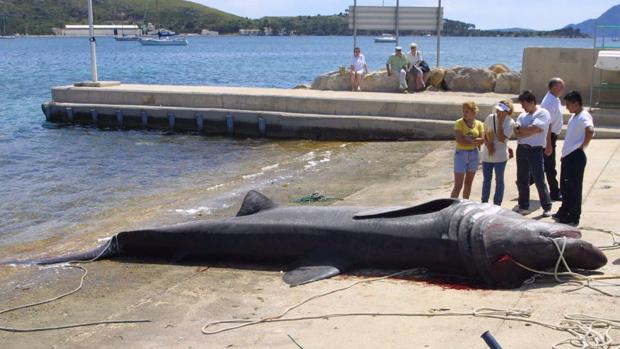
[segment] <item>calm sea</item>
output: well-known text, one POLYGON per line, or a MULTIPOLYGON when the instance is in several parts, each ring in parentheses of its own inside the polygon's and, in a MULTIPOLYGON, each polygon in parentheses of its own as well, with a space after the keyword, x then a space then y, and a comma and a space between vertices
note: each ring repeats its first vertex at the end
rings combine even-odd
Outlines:
MULTIPOLYGON (((131 131, 103 131, 89 128, 59 127, 45 124, 40 104, 50 98, 50 87, 90 79, 89 42, 84 38, 20 38, 15 40, 0 40, 0 244, 41 239, 91 227, 92 223, 115 218, 122 208, 134 210, 133 218, 151 209, 155 203, 164 203, 172 215, 205 213, 232 205, 230 197, 240 196, 244 190, 295 177, 311 176, 317 169, 334 161, 347 162, 346 144, 236 139, 131 131), (204 201, 188 203, 184 200, 194 192, 204 201)), ((310 83, 315 76, 347 64, 352 50, 352 37, 226 37, 190 38, 188 47, 144 47, 135 42, 117 42, 110 38, 98 38, 99 79, 136 83, 245 86, 277 87, 288 88, 301 83, 310 83)), ((504 63, 514 70, 520 70, 523 48, 531 46, 566 47, 591 47, 590 39, 466 38, 442 38, 441 65, 489 66, 494 63, 504 63)), ((372 37, 360 37, 358 41, 372 70, 381 68, 393 48, 393 44, 374 44, 372 37)), ((435 64, 435 42, 433 37, 402 38, 403 47, 413 41, 417 42, 428 62, 435 64)), ((395 162, 407 156, 394 148, 380 150, 393 152, 395 162)), ((369 171, 369 178, 381 173, 369 171)))

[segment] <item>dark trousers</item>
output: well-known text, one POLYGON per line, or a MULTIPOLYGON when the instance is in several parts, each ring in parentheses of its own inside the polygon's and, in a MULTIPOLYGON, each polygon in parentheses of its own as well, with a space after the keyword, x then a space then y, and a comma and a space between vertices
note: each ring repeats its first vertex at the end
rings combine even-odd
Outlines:
POLYGON ((553 199, 559 197, 560 191, 559 185, 557 180, 556 161, 556 145, 558 137, 555 133, 551 133, 552 154, 549 156, 544 155, 544 169, 546 176, 547 181, 549 188, 550 195, 553 199))
POLYGON ((552 206, 547 186, 545 181, 543 161, 544 151, 543 147, 533 147, 525 145, 518 145, 516 158, 517 164, 517 186, 519 195, 518 200, 519 208, 528 210, 530 197, 529 184, 530 176, 533 179, 537 189, 541 206, 545 211, 550 210, 552 206))
POLYGON ((561 177, 562 205, 558 212, 559 216, 567 220, 578 224, 581 214, 582 192, 584 172, 587 161, 586 155, 582 149, 577 149, 562 159, 561 166, 561 177))

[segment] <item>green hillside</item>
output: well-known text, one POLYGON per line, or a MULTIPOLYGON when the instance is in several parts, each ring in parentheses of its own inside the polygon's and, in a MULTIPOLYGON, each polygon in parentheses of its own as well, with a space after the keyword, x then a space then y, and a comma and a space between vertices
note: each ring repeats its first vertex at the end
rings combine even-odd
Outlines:
MULTIPOLYGON (((121 23, 132 24, 140 24, 144 22, 150 22, 159 26, 182 32, 198 32, 202 29, 209 29, 224 32, 237 32, 240 27, 246 27, 253 21, 192 2, 181 0, 93 0, 95 20, 97 24, 121 23)), ((0 0, 0 32, 6 22, 6 34, 21 33, 27 33, 33 35, 52 34, 51 27, 62 27, 66 24, 87 24, 87 2, 83 0, 0 0)))

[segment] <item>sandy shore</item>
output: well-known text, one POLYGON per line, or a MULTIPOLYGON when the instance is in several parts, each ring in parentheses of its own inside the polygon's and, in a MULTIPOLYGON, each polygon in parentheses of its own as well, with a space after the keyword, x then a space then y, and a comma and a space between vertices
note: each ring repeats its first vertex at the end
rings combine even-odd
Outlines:
MULTIPOLYGON (((104 319, 151 319, 151 323, 126 325, 104 325, 74 329, 20 334, 0 332, 2 348, 163 348, 296 348, 289 335, 305 348, 484 348, 480 334, 488 329, 505 348, 548 348, 556 342, 569 338, 568 334, 522 323, 493 319, 466 317, 345 317, 264 324, 209 336, 203 335, 200 330, 205 322, 232 318, 241 319, 268 316, 280 313, 285 308, 315 294, 344 286, 361 279, 354 276, 343 276, 291 289, 281 281, 279 270, 246 270, 215 267, 168 265, 100 261, 87 266, 90 272, 82 291, 53 303, 0 316, 0 325, 19 327, 47 326, 104 319)), ((463 289, 444 284, 398 279, 389 279, 366 284, 313 301, 291 312, 290 317, 315 316, 331 313, 427 313, 431 308, 467 312, 480 307, 529 309, 534 319, 557 324, 565 313, 582 313, 597 316, 617 318, 620 300, 587 289, 566 293, 571 287, 547 283, 514 290, 463 289)), ((449 195, 452 182, 452 143, 437 141, 435 149, 417 162, 403 164, 398 176, 390 176, 354 193, 338 204, 373 206, 417 203, 449 195)), ((594 140, 587 151, 588 162, 584 184, 584 208, 581 225, 620 232, 620 176, 620 140, 594 140)), ((3 308, 47 298, 71 289, 79 282, 79 272, 74 270, 0 267, 0 297, 3 308)), ((512 159, 506 170, 505 207, 512 208, 516 204, 515 163, 512 159)), ((620 249, 606 252, 610 263, 600 270, 606 274, 620 274, 620 249)), ((583 237, 597 246, 611 244, 610 236, 601 232, 584 230, 583 237)), ((481 175, 480 171, 475 181, 472 199, 480 198, 481 175)), ((601 286, 605 291, 620 294, 619 287, 601 286)), ((530 216, 541 215, 540 209, 530 216)))

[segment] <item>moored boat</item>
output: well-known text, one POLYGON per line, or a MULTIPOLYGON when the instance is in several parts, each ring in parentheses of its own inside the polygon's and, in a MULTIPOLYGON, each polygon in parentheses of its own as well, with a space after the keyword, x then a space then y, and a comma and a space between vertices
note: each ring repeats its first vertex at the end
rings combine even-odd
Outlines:
POLYGON ((379 37, 375 37, 374 40, 375 43, 394 43, 396 42, 396 38, 391 34, 384 33, 383 35, 379 37))
POLYGON ((171 39, 167 37, 165 38, 142 38, 139 40, 142 46, 184 46, 188 45, 188 41, 185 39, 171 39))

